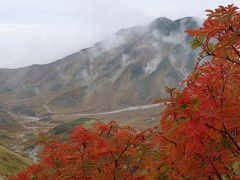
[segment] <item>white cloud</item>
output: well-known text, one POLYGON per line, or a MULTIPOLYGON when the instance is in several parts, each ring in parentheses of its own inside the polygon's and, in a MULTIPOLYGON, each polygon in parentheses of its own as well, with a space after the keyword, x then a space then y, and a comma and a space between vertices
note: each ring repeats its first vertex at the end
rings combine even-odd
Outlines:
POLYGON ((220 4, 236 3, 238 6, 240 1, 229 1, 225 0, 213 1, 205 0, 201 1, 187 0, 182 1, 176 0, 106 0, 39 0, 0 0, 0 67, 16 68, 37 63, 40 64, 51 62, 84 48, 90 46, 94 43, 111 35, 119 29, 135 25, 145 24, 158 17, 163 16, 174 19, 186 16, 196 16, 202 18, 204 17, 204 10, 208 8, 214 8, 220 4))

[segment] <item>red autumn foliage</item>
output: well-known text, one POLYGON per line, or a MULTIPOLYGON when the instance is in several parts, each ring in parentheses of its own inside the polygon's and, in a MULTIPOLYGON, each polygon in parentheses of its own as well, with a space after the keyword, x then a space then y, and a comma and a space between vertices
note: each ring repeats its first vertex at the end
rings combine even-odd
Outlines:
POLYGON ((192 48, 200 48, 199 58, 194 71, 184 82, 186 86, 181 92, 174 89, 169 90, 171 98, 168 101, 166 110, 162 113, 161 120, 162 137, 161 142, 161 149, 166 155, 164 160, 169 169, 169 177, 173 179, 227 179, 240 178, 240 173, 239 168, 240 158, 240 13, 237 7, 230 5, 226 7, 221 6, 217 9, 213 10, 208 10, 208 18, 200 29, 192 30, 187 30, 188 34, 195 37, 192 43, 192 48))
POLYGON ((107 124, 98 123, 91 129, 87 129, 83 127, 79 126, 73 129, 72 133, 66 143, 60 142, 54 139, 41 142, 44 144, 44 149, 40 156, 41 160, 40 163, 34 165, 28 168, 28 169, 12 179, 23 179, 25 180, 34 178, 39 180, 54 179, 132 179, 148 179, 153 176, 157 176, 157 170, 154 166, 154 153, 156 150, 151 142, 154 132, 154 128, 143 131, 137 131, 130 127, 121 127, 116 124, 117 123, 113 121, 107 124))
POLYGON ((194 71, 184 82, 186 87, 181 91, 174 89, 166 88, 171 97, 158 100, 166 105, 166 109, 161 113, 160 132, 155 128, 140 132, 128 127, 120 127, 114 122, 103 124, 98 123, 93 129, 87 129, 80 127, 76 127, 65 144, 53 139, 44 142, 44 151, 40 154, 41 159, 39 163, 30 167, 25 171, 12 178, 13 179, 86 179, 162 179, 166 178, 173 179, 240 179, 240 66, 240 12, 233 4, 226 7, 221 6, 214 10, 207 10, 209 16, 201 28, 187 31, 193 38, 192 47, 200 49, 198 60, 194 71))

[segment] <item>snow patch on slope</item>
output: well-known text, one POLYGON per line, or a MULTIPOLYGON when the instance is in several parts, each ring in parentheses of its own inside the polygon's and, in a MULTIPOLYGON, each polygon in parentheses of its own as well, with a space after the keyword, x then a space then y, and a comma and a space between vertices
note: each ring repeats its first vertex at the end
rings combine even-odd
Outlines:
POLYGON ((159 57, 155 57, 157 58, 154 58, 148 62, 146 67, 145 68, 145 72, 149 74, 150 74, 156 70, 161 61, 161 58, 159 57))
POLYGON ((124 68, 126 67, 130 64, 129 60, 129 56, 128 55, 124 53, 124 55, 123 53, 121 57, 122 59, 122 69, 126 69, 124 68))

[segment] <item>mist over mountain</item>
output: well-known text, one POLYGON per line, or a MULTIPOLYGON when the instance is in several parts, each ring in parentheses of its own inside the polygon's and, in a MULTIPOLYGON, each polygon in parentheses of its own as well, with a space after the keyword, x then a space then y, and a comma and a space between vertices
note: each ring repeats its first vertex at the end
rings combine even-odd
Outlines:
POLYGON ((130 106, 138 106, 152 103, 153 99, 165 95, 164 86, 176 87, 180 85, 181 80, 192 70, 196 54, 191 49, 189 45, 191 38, 185 34, 185 30, 189 28, 195 28, 200 26, 199 19, 191 17, 187 17, 173 21, 167 18, 161 17, 145 26, 137 26, 125 29, 119 30, 115 35, 97 43, 93 46, 82 50, 50 64, 42 65, 34 65, 18 69, 0 69, 0 102, 1 106, 17 113, 29 114, 33 113, 32 115, 52 112, 96 112, 107 111, 130 106))

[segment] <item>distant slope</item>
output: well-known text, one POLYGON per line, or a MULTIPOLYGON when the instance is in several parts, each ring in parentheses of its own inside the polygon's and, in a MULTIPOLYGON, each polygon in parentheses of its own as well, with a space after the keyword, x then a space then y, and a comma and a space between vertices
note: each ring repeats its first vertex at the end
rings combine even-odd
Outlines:
POLYGON ((0 177, 8 177, 15 174, 20 171, 24 169, 31 164, 31 161, 28 159, 8 149, 1 145, 0 146, 0 177))
POLYGON ((2 109, 0 109, 0 125, 9 124, 11 124, 15 122, 14 117, 9 113, 2 109))
POLYGON ((69 112, 78 110, 82 112, 103 111, 108 111, 121 108, 150 104, 154 98, 166 95, 164 91, 164 86, 179 86, 180 82, 192 69, 196 55, 191 49, 189 45, 190 37, 186 36, 185 30, 189 28, 195 28, 199 26, 199 20, 192 17, 186 17, 174 21, 164 18, 159 18, 145 26, 138 26, 126 29, 122 29, 113 36, 96 44, 91 47, 75 53, 53 63, 44 65, 35 65, 18 69, 0 69, 0 103, 11 109, 15 109, 20 106, 31 107, 31 113, 39 112, 48 113, 46 106, 54 112, 69 112))

